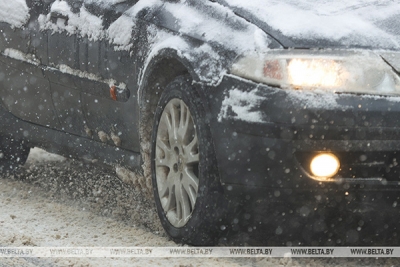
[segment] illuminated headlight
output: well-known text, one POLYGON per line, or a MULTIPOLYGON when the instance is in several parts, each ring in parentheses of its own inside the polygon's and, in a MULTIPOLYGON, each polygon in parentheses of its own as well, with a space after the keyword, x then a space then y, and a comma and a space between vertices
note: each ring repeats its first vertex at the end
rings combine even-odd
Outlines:
POLYGON ((342 51, 320 51, 298 50, 271 50, 269 53, 249 55, 239 58, 237 62, 232 66, 231 71, 232 74, 259 82, 287 89, 287 88, 311 90, 326 90, 336 92, 343 92, 364 93, 388 95, 395 94, 400 94, 400 80, 398 76, 386 62, 376 54, 372 52, 342 51))
POLYGON ((310 167, 311 172, 315 177, 320 178, 330 178, 337 174, 339 170, 340 166, 340 162, 336 156, 330 153, 323 153, 314 157, 311 162, 310 167))

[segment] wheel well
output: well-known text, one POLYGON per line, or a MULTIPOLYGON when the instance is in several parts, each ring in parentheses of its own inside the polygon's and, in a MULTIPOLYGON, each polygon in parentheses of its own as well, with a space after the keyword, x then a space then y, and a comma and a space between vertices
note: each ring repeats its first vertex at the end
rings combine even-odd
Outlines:
POLYGON ((165 58, 160 60, 151 67, 148 75, 146 75, 140 95, 140 145, 141 149, 143 174, 146 180, 147 189, 152 191, 151 180, 151 166, 150 161, 151 145, 151 141, 154 113, 156 109, 158 102, 165 87, 177 77, 189 73, 189 71, 185 65, 177 59, 173 58, 165 58))
POLYGON ((178 76, 188 74, 186 66, 178 60, 174 58, 166 58, 157 62, 151 69, 150 74, 146 78, 145 85, 142 90, 141 94, 140 103, 141 117, 149 115, 152 117, 154 116, 154 109, 158 102, 162 92, 164 88, 178 76))

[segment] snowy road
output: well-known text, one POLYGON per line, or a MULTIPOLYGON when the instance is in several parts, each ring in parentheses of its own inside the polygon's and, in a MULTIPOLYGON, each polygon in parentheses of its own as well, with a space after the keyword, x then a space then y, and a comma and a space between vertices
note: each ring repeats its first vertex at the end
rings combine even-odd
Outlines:
MULTIPOLYGON (((13 177, 6 177, 0 180, 0 246, 10 247, 35 246, 43 247, 56 246, 70 247, 83 246, 99 247, 106 246, 117 246, 121 247, 136 246, 177 246, 164 233, 158 223, 156 214, 151 203, 139 199, 141 195, 122 183, 111 171, 77 161, 67 160, 61 157, 46 153, 42 150, 34 149, 26 165, 13 177)), ((394 259, 279 259, 275 258, 271 259, 244 258, 240 259, 220 258, 201 259, 189 258, 155 259, 141 258, 110 258, 106 259, 96 258, 19 258, 11 259, 1 258, 0 267, 17 266, 350 266, 399 266, 400 260, 394 259)))

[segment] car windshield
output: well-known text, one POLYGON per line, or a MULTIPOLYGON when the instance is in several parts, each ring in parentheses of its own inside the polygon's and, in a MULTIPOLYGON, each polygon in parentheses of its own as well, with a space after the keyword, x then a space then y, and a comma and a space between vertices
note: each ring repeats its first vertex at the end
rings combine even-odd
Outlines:
POLYGON ((399 48, 400 40, 399 36, 400 30, 399 24, 400 16, 400 6, 397 1, 387 0, 374 1, 372 0, 358 0, 342 1, 324 0, 320 1, 308 0, 255 0, 251 1, 233 0, 219 0, 218 2, 230 7, 240 14, 248 17, 259 24, 266 24, 277 32, 298 42, 301 40, 324 40, 346 46, 357 46, 383 48, 399 48))

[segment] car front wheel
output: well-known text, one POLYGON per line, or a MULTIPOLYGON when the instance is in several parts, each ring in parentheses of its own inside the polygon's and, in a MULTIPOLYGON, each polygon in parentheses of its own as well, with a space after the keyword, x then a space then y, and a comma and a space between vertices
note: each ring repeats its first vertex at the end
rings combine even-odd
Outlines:
POLYGON ((205 110, 196 91, 192 86, 191 81, 188 77, 180 77, 167 86, 161 97, 155 115, 152 139, 152 179, 155 199, 157 210, 163 226, 166 231, 175 241, 197 245, 214 244, 218 239, 220 228, 218 224, 222 215, 221 206, 222 193, 220 187, 214 152, 214 148, 209 128, 205 116, 205 110))

